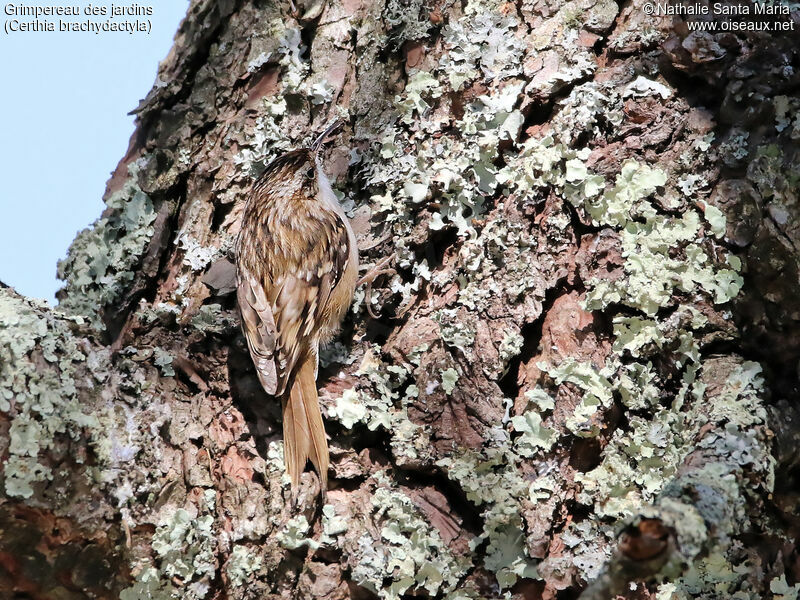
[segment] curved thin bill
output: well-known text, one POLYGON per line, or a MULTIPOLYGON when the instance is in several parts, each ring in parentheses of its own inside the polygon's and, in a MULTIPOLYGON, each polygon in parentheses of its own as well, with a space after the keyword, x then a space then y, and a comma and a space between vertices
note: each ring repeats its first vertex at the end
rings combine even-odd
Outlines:
POLYGON ((317 153, 325 141, 330 135, 344 124, 344 122, 341 118, 337 118, 334 122, 329 125, 317 138, 312 144, 310 148, 315 153, 317 153))

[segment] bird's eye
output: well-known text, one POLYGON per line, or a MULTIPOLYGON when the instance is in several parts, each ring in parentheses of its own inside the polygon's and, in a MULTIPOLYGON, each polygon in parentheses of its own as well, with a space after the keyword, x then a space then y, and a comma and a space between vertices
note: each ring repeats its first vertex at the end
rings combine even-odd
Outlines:
POLYGON ((315 169, 314 167, 310 167, 306 172, 306 177, 309 179, 313 180, 315 177, 315 169))

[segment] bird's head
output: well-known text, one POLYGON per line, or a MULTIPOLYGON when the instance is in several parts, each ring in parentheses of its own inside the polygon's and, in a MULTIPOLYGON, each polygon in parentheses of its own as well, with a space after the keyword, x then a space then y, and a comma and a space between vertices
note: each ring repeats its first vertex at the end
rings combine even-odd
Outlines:
POLYGON ((267 167, 255 185, 258 190, 266 192, 274 198, 283 197, 291 197, 301 194, 311 197, 315 195, 318 188, 320 177, 324 177, 322 170, 320 151, 327 138, 342 125, 342 120, 337 120, 325 129, 308 148, 303 148, 286 152, 274 159, 267 167))

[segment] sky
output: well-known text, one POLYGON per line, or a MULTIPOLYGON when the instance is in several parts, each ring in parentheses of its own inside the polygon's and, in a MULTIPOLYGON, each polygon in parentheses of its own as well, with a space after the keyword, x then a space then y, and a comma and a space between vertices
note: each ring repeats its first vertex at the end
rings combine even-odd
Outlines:
MULTIPOLYGON (((63 257, 75 234, 99 217, 104 207, 102 199, 106 181, 126 151, 133 130, 133 116, 128 115, 148 93, 156 78, 158 63, 167 56, 179 24, 188 7, 188 0, 171 0, 151 3, 139 2, 139 6, 152 6, 152 16, 125 18, 150 20, 151 32, 58 32, 58 16, 39 17, 54 23, 56 31, 8 31, 14 21, 36 21, 32 16, 8 16, 6 2, 0 9, 0 139, 0 280, 25 295, 55 302, 54 294, 61 284, 56 278, 56 262, 63 257)), ((68 5, 80 7, 105 6, 110 13, 112 3, 72 0, 68 2, 25 2, 26 6, 68 5)), ((86 22, 88 16, 62 17, 65 21, 86 22)), ((97 24, 109 20, 109 15, 91 18, 97 24)))

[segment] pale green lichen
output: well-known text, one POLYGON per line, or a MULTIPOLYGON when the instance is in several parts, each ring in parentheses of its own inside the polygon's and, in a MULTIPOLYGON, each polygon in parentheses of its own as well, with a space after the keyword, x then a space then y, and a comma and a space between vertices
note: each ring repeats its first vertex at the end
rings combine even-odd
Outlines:
POLYGON ((654 218, 656 214, 655 207, 645 199, 658 188, 666 183, 666 175, 661 171, 628 159, 623 164, 614 186, 605 190, 600 194, 591 194, 591 190, 587 190, 587 184, 596 185, 594 177, 587 172, 568 181, 567 193, 574 202, 579 201, 577 194, 572 196, 569 192, 586 193, 582 204, 597 225, 624 226, 637 217, 647 219, 654 218))
POLYGON ((783 574, 779 577, 773 578, 769 585, 770 590, 774 595, 774 600, 797 600, 800 595, 800 583, 797 583, 792 586, 788 585, 785 574, 783 574))
POLYGON ((718 150, 723 162, 731 166, 736 165, 749 155, 749 140, 750 132, 734 126, 729 132, 725 140, 720 143, 718 150))
POLYGON ((365 421, 367 414, 367 407, 364 403, 360 401, 360 395, 355 389, 344 390, 343 395, 336 399, 333 414, 342 424, 346 429, 352 429, 355 424, 359 422, 365 421))
MULTIPOLYGON (((670 408, 658 407, 659 390, 653 383, 656 377, 650 362, 622 364, 612 355, 601 375, 589 364, 576 369, 579 364, 567 360, 557 369, 540 364, 558 382, 568 381, 582 389, 593 401, 592 406, 607 406, 613 389, 619 390, 622 401, 633 409, 657 409, 646 418, 634 415, 630 417, 628 429, 616 431, 604 453, 604 459, 600 466, 591 472, 576 476, 584 487, 579 497, 581 502, 594 504, 596 514, 619 518, 633 515, 639 506, 653 501, 664 485, 676 472, 687 453, 692 450, 696 430, 688 426, 686 413, 679 410, 688 392, 701 396, 704 388, 696 379, 700 356, 692 329, 704 327, 706 318, 690 307, 685 310, 685 318, 679 319, 690 329, 683 329, 640 317, 619 317, 615 319, 615 333, 614 350, 620 354, 625 351, 632 357, 640 359, 658 353, 667 342, 675 349, 675 364, 677 368, 685 368, 683 385, 670 408)), ((734 405, 738 397, 734 394, 727 397, 734 405)), ((754 375, 737 386, 745 387, 754 375)), ((749 408, 757 412, 757 403, 749 408)))
POLYGON ((97 456, 97 465, 85 468, 88 476, 104 480, 103 468, 130 458, 127 453, 119 454, 106 444, 100 444, 115 428, 116 418, 105 410, 89 405, 78 397, 76 378, 80 377, 84 385, 92 385, 92 380, 83 381, 85 373, 92 373, 97 382, 102 380, 109 368, 107 352, 87 352, 69 330, 75 323, 57 313, 38 309, 35 305, 18 297, 11 290, 1 289, 0 294, 0 347, 6 359, 0 362, 0 411, 7 413, 10 422, 8 456, 3 472, 5 492, 11 497, 30 498, 38 484, 52 478, 51 468, 39 462, 39 455, 55 447, 59 438, 85 439, 94 446, 97 456), (41 354, 42 364, 34 356, 37 352, 41 354))
POLYGON ((211 262, 220 257, 220 249, 215 246, 204 245, 189 235, 182 232, 176 238, 176 244, 183 250, 183 264, 189 267, 194 271, 203 271, 211 262))
MULTIPOLYGON (((253 126, 229 136, 226 141, 235 142, 239 150, 232 160, 244 173, 255 176, 274 158, 283 151, 308 143, 308 140, 292 140, 282 121, 304 102, 314 106, 322 106, 330 103, 334 96, 334 87, 318 73, 312 72, 311 62, 306 56, 307 47, 304 45, 300 29, 292 26, 282 18, 275 18, 266 22, 266 32, 253 41, 248 71, 255 71, 268 62, 277 63, 281 69, 279 92, 260 99, 256 108, 258 112, 253 126)), ((339 112, 346 114, 346 109, 339 112)))
POLYGON ((676 186, 681 192, 687 198, 696 196, 700 191, 703 188, 707 187, 708 183, 703 176, 694 174, 689 174, 681 177, 677 182, 676 186))
POLYGON ((656 81, 651 80, 641 75, 639 75, 635 80, 626 86, 622 94, 623 97, 635 97, 658 96, 663 100, 669 99, 675 93, 672 89, 656 81))
MULTIPOLYGON (((432 100, 441 96, 443 91, 437 79, 428 72, 420 71, 410 77, 407 83, 403 94, 395 97, 395 104, 402 116, 402 120, 409 124, 413 122, 415 114, 425 114, 432 106, 425 99, 432 100)), ((406 191, 406 183, 403 188, 407 196, 412 197, 412 194, 406 191)), ((418 201, 425 198, 424 192, 418 201)))
POLYGON ((156 567, 144 567, 137 575, 133 585, 120 591, 120 600, 140 600, 143 598, 150 600, 172 600, 178 596, 172 594, 171 590, 165 589, 160 578, 161 575, 156 567))
POLYGON ((328 104, 333 98, 332 92, 336 89, 326 81, 319 81, 312 84, 309 88, 309 95, 312 104, 317 105, 328 104))
POLYGON ((406 41, 420 40, 426 37, 432 25, 431 21, 427 17, 428 8, 424 0, 388 0, 383 7, 382 18, 389 32, 387 37, 391 40, 393 48, 398 48, 406 41))
POLYGON ((651 408, 657 404, 660 395, 659 388, 655 385, 656 374, 650 361, 644 364, 634 363, 623 365, 617 374, 617 387, 622 403, 628 408, 636 410, 651 408))
MULTIPOLYGON (((736 257, 727 257, 725 265, 713 260, 700 245, 700 214, 694 210, 687 211, 679 218, 661 214, 648 197, 667 183, 667 176, 664 172, 631 160, 625 160, 613 186, 607 188, 603 177, 593 174, 586 165, 589 148, 573 149, 560 138, 571 136, 557 128, 558 135, 527 139, 521 150, 498 175, 500 181, 519 193, 534 194, 540 189, 551 187, 585 212, 595 224, 618 228, 624 259, 625 276, 617 279, 592 281, 586 299, 587 309, 599 309, 614 303, 622 303, 651 315, 670 302, 676 292, 691 294, 701 290, 710 295, 716 304, 726 303, 739 292, 744 281, 738 272, 740 264, 736 257)), ((723 234, 724 224, 719 213, 712 209, 705 212, 713 234, 718 237, 723 234)), ((600 105, 612 102, 613 98, 605 98, 600 105)))
POLYGON ((611 367, 599 371, 590 363, 576 361, 570 357, 557 366, 553 366, 541 361, 537 366, 549 375, 558 384, 569 382, 584 391, 580 404, 576 408, 572 416, 566 420, 566 425, 571 432, 580 437, 595 437, 600 433, 599 421, 594 418, 597 412, 602 408, 608 408, 613 400, 613 388, 609 379, 614 371, 611 367))
POLYGON ((160 570, 169 577, 175 576, 185 581, 198 576, 214 574, 214 556, 212 550, 213 531, 212 533, 213 517, 207 514, 193 519, 185 509, 178 509, 169 520, 157 529, 152 541, 152 547, 160 562, 160 570))
POLYGON ((524 118, 515 108, 522 84, 512 84, 480 97, 465 107, 464 114, 456 125, 460 132, 458 136, 444 135, 436 140, 415 141, 402 125, 434 131, 445 129, 448 119, 432 110, 447 89, 456 89, 482 72, 487 81, 499 80, 519 72, 518 58, 525 44, 506 33, 517 24, 517 18, 468 6, 465 10, 474 17, 449 24, 444 34, 449 50, 432 70, 412 73, 404 91, 395 97, 395 106, 401 123, 388 126, 381 137, 381 142, 362 162, 362 174, 368 185, 380 188, 370 197, 375 213, 384 214, 400 235, 409 230, 414 220, 412 206, 425 204, 435 186, 437 193, 437 207, 429 224, 434 231, 454 226, 462 238, 476 235, 474 221, 484 213, 485 198, 495 192, 499 142, 515 139, 524 118), (504 43, 499 46, 492 43, 501 38, 504 43))
POLYGON ((664 339, 664 333, 656 320, 642 317, 632 317, 618 316, 613 319, 614 327, 614 333, 613 350, 621 354, 625 351, 634 358, 638 358, 648 349, 655 345, 660 347, 664 339))
MULTIPOLYGON (((679 551, 669 555, 669 560, 660 570, 661 577, 670 578, 671 586, 660 591, 665 594, 668 589, 674 598, 714 598, 721 594, 731 598, 748 572, 741 563, 734 536, 749 530, 748 509, 756 494, 770 492, 774 483, 774 460, 765 441, 766 412, 761 400, 763 385, 758 364, 727 362, 723 359, 708 359, 700 366, 701 379, 694 379, 694 371, 688 368, 685 376, 692 379, 691 390, 694 401, 687 405, 679 395, 670 409, 661 407, 652 419, 632 418, 628 431, 616 432, 604 452, 604 459, 600 466, 578 478, 585 488, 579 501, 594 503, 595 514, 627 518, 638 516, 659 519, 675 532, 679 551), (701 451, 704 460, 685 465, 686 456, 701 451), (718 381, 719 369, 725 369, 727 376, 723 383, 718 381), (715 384, 713 396, 706 393, 708 382, 715 384)), ((746 594, 739 597, 749 599, 758 597, 746 594)))
POLYGON ((704 206, 704 216, 710 227, 713 235, 720 239, 725 235, 726 229, 726 218, 723 212, 714 206, 706 203, 704 206))
POLYGON ((408 414, 408 406, 418 395, 419 391, 414 384, 406 386, 406 393, 401 397, 400 390, 406 383, 409 373, 405 367, 387 364, 380 358, 379 347, 367 349, 357 374, 365 378, 368 385, 363 385, 361 390, 345 390, 341 396, 335 400, 329 415, 336 418, 349 429, 360 423, 364 423, 371 430, 382 428, 391 434, 390 443, 395 453, 395 460, 402 465, 409 461, 426 460, 430 453, 430 440, 425 428, 410 421, 408 414))
POLYGON ((229 579, 232 586, 237 587, 241 586, 254 574, 260 570, 263 562, 263 558, 255 554, 248 548, 242 545, 235 545, 230 555, 226 564, 226 571, 229 579))
POLYGON ((288 520, 282 529, 277 533, 277 540, 282 547, 293 550, 305 546, 315 549, 319 547, 319 543, 308 536, 310 525, 305 515, 301 514, 288 520))
POLYGON ((788 130, 789 136, 793 139, 800 139, 800 117, 797 112, 800 107, 800 102, 795 98, 783 95, 778 95, 773 98, 773 102, 775 107, 775 113, 776 129, 779 133, 788 130))
MULTIPOLYGON (((458 277, 459 289, 458 302, 473 311, 485 310, 491 307, 497 296, 505 297, 511 305, 524 301, 531 290, 535 290, 541 284, 543 267, 530 259, 530 254, 536 247, 537 241, 523 222, 497 218, 489 221, 475 239, 466 240, 460 250, 461 267, 458 277)), ((499 348, 499 363, 491 370, 503 373, 512 354, 519 345, 519 332, 513 329, 506 336, 506 345, 499 348)), ((474 330, 477 326, 469 323, 464 317, 448 323, 451 329, 474 330)), ((460 315, 456 309, 449 309, 449 313, 442 309, 437 315, 460 315)), ((501 212, 506 205, 501 200, 496 208, 501 212)))
POLYGON ((541 416, 535 411, 530 410, 521 415, 512 417, 511 420, 514 430, 521 434, 514 442, 514 447, 517 453, 525 457, 530 457, 537 453, 539 449, 550 450, 556 441, 558 436, 555 431, 543 425, 541 416))
MULTIPOLYGON (((412 71, 404 90, 395 97, 394 105, 399 121, 386 126, 380 137, 380 143, 359 158, 359 175, 370 189, 373 214, 381 216, 400 239, 410 232, 421 215, 431 214, 426 223, 433 230, 453 229, 468 245, 480 236, 468 268, 458 274, 459 302, 474 310, 488 305, 494 292, 504 293, 519 301, 542 280, 534 262, 522 257, 535 241, 517 223, 510 224, 502 231, 491 226, 505 221, 492 219, 487 226, 475 224, 486 212, 487 199, 497 196, 499 148, 502 142, 515 140, 525 118, 517 107, 523 91, 523 83, 509 79, 521 72, 520 59, 525 49, 524 40, 509 34, 518 24, 517 16, 468 2, 463 10, 470 18, 450 21, 442 33, 447 50, 437 63, 426 65, 426 70, 412 71), (453 128, 449 112, 437 108, 448 101, 448 91, 461 89, 470 80, 479 78, 492 89, 469 102, 453 128), (504 277, 492 277, 502 263, 508 272, 504 277)), ((446 271, 433 272, 425 259, 419 260, 406 248, 398 247, 398 265, 412 273, 412 278, 395 276, 388 287, 401 298, 401 306, 413 301, 424 285, 445 286, 446 271)), ((474 319, 447 307, 432 317, 441 325, 442 340, 470 357, 476 332, 474 319)), ((491 371, 503 372, 517 351, 518 339, 509 337, 500 349, 497 364, 486 367, 491 371)), ((362 308, 361 297, 357 295, 354 311, 362 308)), ((376 294, 363 302, 376 303, 376 294)))
POLYGON ((524 343, 524 337, 517 331, 508 331, 505 335, 500 344, 498 351, 503 370, 502 373, 505 374, 510 360, 521 353, 524 343))
POLYGON ((609 445, 605 450, 602 465, 587 473, 577 475, 576 480, 582 484, 582 490, 578 497, 580 502, 593 505, 597 515, 616 518, 629 517, 644 503, 653 501, 664 485, 676 472, 687 451, 686 446, 687 438, 675 434, 675 427, 681 426, 680 416, 669 410, 662 409, 652 418, 631 417, 630 430, 615 432, 609 445))
POLYGON ((345 344, 338 340, 335 340, 320 348, 319 355, 319 362, 322 369, 334 364, 345 365, 349 365, 355 362, 356 358, 345 344))
POLYGON ((159 347, 153 348, 154 363, 161 371, 164 376, 171 377, 175 375, 174 367, 172 367, 173 357, 169 352, 159 347))
POLYGON ((34 492, 33 487, 35 483, 47 481, 52 478, 52 473, 50 468, 42 464, 35 458, 26 457, 12 454, 6 461, 4 466, 5 476, 5 493, 12 497, 27 498, 32 496, 34 492))
POLYGON ((486 550, 486 556, 484 562, 486 568, 495 573, 499 586, 503 589, 509 588, 520 578, 539 579, 538 573, 535 564, 526 558, 523 531, 513 525, 495 529, 494 534, 489 537, 489 544, 486 550))
POLYGON ((192 326, 199 331, 206 333, 212 333, 221 334, 236 331, 239 325, 238 320, 229 312, 223 310, 220 304, 213 303, 201 306, 192 317, 190 322, 192 326))
POLYGON ((568 97, 558 102, 560 110, 554 117, 552 125, 558 139, 565 147, 570 148, 577 146, 580 137, 588 132, 592 135, 601 135, 604 128, 618 128, 625 119, 622 99, 616 86, 609 82, 601 84, 596 82, 588 82, 574 87, 568 97), (582 127, 575 127, 575 122, 580 122, 582 127))
POLYGON ((128 177, 123 186, 106 200, 107 214, 96 221, 92 226, 79 232, 72 244, 65 259, 58 262, 57 276, 64 281, 59 308, 69 313, 85 316, 94 327, 104 328, 101 316, 102 309, 121 296, 132 282, 137 267, 153 234, 153 225, 156 215, 152 201, 140 188, 138 182, 139 172, 148 159, 144 157, 128 164, 128 177))
MULTIPOLYGON (((652 317, 661 307, 668 305, 676 292, 691 294, 701 289, 712 297, 713 303, 724 304, 737 295, 744 283, 739 273, 740 263, 737 257, 730 257, 725 268, 716 265, 696 241, 700 226, 700 217, 696 211, 688 211, 679 218, 657 214, 652 204, 644 201, 644 196, 658 180, 648 177, 645 185, 635 184, 625 192, 626 200, 617 206, 620 211, 605 223, 625 226, 619 233, 626 276, 613 280, 593 281, 585 302, 588 309, 599 309, 616 302, 641 310, 652 317), (639 215, 645 222, 627 220, 626 214, 639 215), (682 255, 674 256, 679 249, 682 255)), ((631 163, 626 163, 630 169, 639 169, 631 163)), ((618 178, 617 189, 622 184, 618 178)))
POLYGON ((394 402, 400 398, 398 390, 409 374, 403 367, 391 366, 392 371, 384 364, 379 355, 379 349, 375 347, 367 350, 358 371, 357 375, 365 377, 372 384, 374 393, 359 393, 354 390, 345 391, 342 397, 336 400, 334 415, 342 420, 346 427, 351 428, 357 422, 365 422, 370 430, 374 430, 380 427, 390 430, 393 414, 394 402))
POLYGON ((524 396, 528 402, 534 404, 540 412, 545 412, 554 409, 555 405, 554 399, 541 388, 537 386, 533 389, 525 391, 524 396))
POLYGON ((480 453, 469 451, 440 460, 437 464, 444 468, 449 478, 459 483, 469 500, 482 508, 483 531, 470 545, 475 550, 483 541, 488 541, 484 564, 495 574, 502 588, 509 588, 521 577, 536 577, 536 562, 527 556, 522 531, 521 503, 530 496, 530 487, 516 467, 520 457, 513 452, 507 443, 498 448, 486 448, 480 453))
POLYGON ((709 320, 695 308, 690 306, 679 308, 669 320, 660 320, 633 316, 633 317, 618 316, 613 319, 614 329, 613 350, 620 354, 626 353, 635 359, 652 354, 654 350, 664 348, 667 344, 677 346, 678 361, 682 365, 684 361, 679 357, 682 355, 696 362, 699 357, 699 349, 692 337, 686 330, 701 330, 709 320), (683 327, 675 328, 676 322, 683 322, 683 327))
POLYGON ((331 546, 335 545, 338 536, 348 530, 349 526, 347 519, 336 514, 335 506, 329 504, 325 504, 322 509, 322 525, 323 531, 319 541, 320 545, 325 546, 331 546))
POLYGON ((284 457, 284 449, 283 442, 271 441, 268 446, 266 462, 268 473, 273 477, 278 480, 283 487, 289 487, 291 480, 287 472, 284 457))
POLYGON ((442 387, 446 394, 450 395, 455 390, 456 384, 459 378, 459 374, 454 368, 449 368, 442 372, 442 387))
POLYGON ((793 158, 776 144, 771 144, 758 147, 753 158, 748 165, 747 176, 765 202, 767 211, 772 220, 779 228, 786 230, 790 225, 793 212, 800 201, 800 196, 797 191, 800 184, 800 175, 797 171, 793 158))
POLYGON ((457 590, 470 565, 467 559, 453 555, 441 538, 439 532, 428 524, 407 496, 394 488, 383 473, 379 472, 375 477, 378 484, 372 496, 373 518, 380 528, 380 544, 365 532, 358 541, 358 562, 352 571, 353 580, 375 593, 382 599, 397 600, 412 590, 424 590, 432 596, 442 595, 445 599, 452 600, 459 597, 457 590))
POLYGON ((440 335, 446 344, 461 351, 465 356, 470 357, 472 354, 472 347, 475 337, 475 330, 469 325, 464 323, 457 318, 457 309, 443 309, 434 313, 433 318, 440 325, 440 335))
POLYGON ((468 2, 465 11, 469 18, 450 21, 443 31, 442 35, 446 49, 440 60, 440 68, 447 77, 447 82, 454 91, 458 91, 468 81, 482 75, 486 80, 503 79, 520 73, 521 60, 525 47, 525 42, 514 34, 518 26, 518 20, 511 14, 504 15, 481 6, 474 2, 468 2))
MULTIPOLYGON (((697 441, 694 411, 681 410, 690 399, 700 403, 704 388, 697 375, 703 370, 698 333, 708 321, 694 306, 677 304, 684 298, 706 298, 717 304, 727 303, 741 288, 740 261, 717 246, 710 255, 708 233, 719 239, 725 232, 724 216, 713 209, 690 208, 679 215, 663 214, 662 206, 677 208, 674 192, 664 192, 661 205, 649 199, 669 186, 666 173, 634 161, 626 161, 612 186, 586 166, 590 150, 572 147, 577 136, 572 115, 585 111, 590 122, 604 123, 622 119, 620 97, 612 90, 586 83, 564 102, 551 136, 527 139, 518 156, 506 156, 506 167, 496 174, 496 181, 524 199, 537 200, 554 191, 572 203, 597 225, 617 229, 623 252, 623 276, 615 280, 597 279, 588 282, 586 308, 605 308, 614 303, 625 304, 642 314, 615 317, 612 352, 603 366, 567 359, 557 364, 537 363, 556 385, 570 384, 581 392, 581 401, 565 423, 571 434, 596 437, 603 423, 601 411, 610 408, 617 398, 626 406, 643 413, 628 415, 628 427, 614 432, 597 469, 575 475, 582 488, 577 500, 594 507, 593 515, 564 534, 568 549, 563 556, 546 558, 548 572, 567 572, 576 566, 584 579, 596 578, 617 536, 607 522, 631 517, 663 497, 665 488, 697 441), (668 349, 668 363, 661 356, 660 366, 678 370, 680 386, 669 405, 664 405, 662 376, 649 358, 668 349), (662 316, 662 308, 679 307, 662 316)), ((490 539, 488 565, 505 587, 518 577, 513 560, 533 573, 536 562, 526 558, 524 546, 514 542, 525 524, 514 520, 527 496, 534 502, 547 501, 561 484, 543 476, 527 487, 515 467, 521 460, 553 447, 557 434, 544 425, 542 413, 555 407, 546 391, 536 388, 527 392, 529 409, 509 419, 517 434, 509 441, 500 432, 490 437, 495 448, 485 448, 479 453, 455 454, 439 463, 464 490, 470 500, 486 508, 483 539, 490 539), (492 558, 503 557, 504 568, 492 558)), ((500 291, 496 288, 477 295, 473 281, 497 279, 483 273, 484 253, 474 237, 465 241, 459 253, 466 275, 459 301, 472 310, 500 291)), ((746 469, 769 457, 756 451, 765 448, 752 433, 746 441, 747 452, 736 452, 743 442, 740 428, 702 441, 734 457, 746 469)), ((684 192, 695 196, 705 180, 685 174, 681 180, 684 192)), ((470 316, 450 308, 448 326, 465 326, 470 316)), ((760 411, 756 396, 750 409, 760 411)), ((486 223, 485 231, 502 220, 486 223)), ((741 394, 730 401, 742 403, 741 394)))
POLYGON ((216 570, 216 560, 214 554, 215 538, 213 528, 214 519, 211 515, 193 516, 185 509, 179 508, 158 526, 152 540, 152 547, 155 554, 155 563, 141 566, 133 585, 120 592, 120 600, 139 600, 143 598, 158 600, 176 599, 199 600, 206 597, 216 570))

